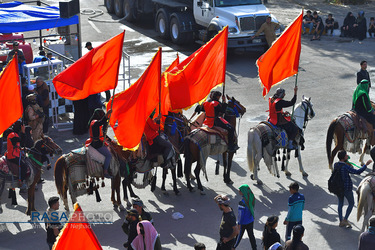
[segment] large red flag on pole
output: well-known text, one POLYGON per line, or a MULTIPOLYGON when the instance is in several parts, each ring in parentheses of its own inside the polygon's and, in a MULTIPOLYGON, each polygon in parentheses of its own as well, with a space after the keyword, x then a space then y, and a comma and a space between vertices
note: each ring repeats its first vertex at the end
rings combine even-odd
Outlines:
POLYGON ((22 116, 23 110, 20 86, 19 70, 18 63, 18 58, 16 54, 1 73, 0 78, 0 112, 1 116, 0 123, 0 134, 1 134, 22 116))
POLYGON ((141 77, 129 88, 115 95, 107 104, 107 109, 112 106, 112 113, 110 119, 110 124, 120 145, 127 149, 136 149, 141 140, 147 118, 157 106, 159 101, 159 97, 161 80, 161 47, 154 57, 152 61, 141 77))
POLYGON ((102 248, 95 234, 87 220, 81 208, 77 202, 74 206, 74 211, 68 222, 61 231, 52 249, 55 250, 69 250, 73 249, 88 250, 102 249, 102 248))
POLYGON ((273 44, 256 62, 258 69, 260 81, 263 87, 263 96, 267 95, 271 88, 273 86, 279 83, 289 77, 298 73, 299 62, 301 49, 301 36, 303 13, 303 11, 289 26, 273 44))
POLYGON ((224 83, 225 79, 226 60, 228 37, 228 27, 226 27, 216 35, 216 36, 194 53, 182 62, 170 72, 166 72, 164 73, 169 89, 171 105, 172 109, 185 109, 205 99, 213 88, 218 85, 224 83))
MULTIPOLYGON (((172 111, 171 107, 169 89, 166 80, 163 73, 161 80, 161 111, 159 111, 159 105, 156 110, 156 114, 162 113, 160 114, 163 116, 164 116, 168 114, 168 111, 172 111)), ((179 57, 177 54, 177 57, 169 66, 166 70, 165 72, 171 72, 179 63, 179 57)))
POLYGON ((124 32, 112 38, 106 42, 95 48, 86 54, 65 70, 56 76, 53 80, 54 85, 57 92, 63 98, 71 100, 80 100, 97 93, 116 88, 118 81, 119 67, 121 62, 123 43, 125 31, 124 32))

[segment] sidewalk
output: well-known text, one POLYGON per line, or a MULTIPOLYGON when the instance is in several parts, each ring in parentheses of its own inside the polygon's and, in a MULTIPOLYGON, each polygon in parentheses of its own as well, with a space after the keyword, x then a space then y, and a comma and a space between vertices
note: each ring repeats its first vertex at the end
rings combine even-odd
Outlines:
MULTIPOLYGON (((365 15, 368 25, 370 17, 375 16, 375 2, 368 2, 367 4, 359 5, 337 5, 328 3, 327 0, 268 0, 268 3, 265 5, 269 8, 272 9, 278 6, 284 8, 289 6, 292 8, 296 8, 300 7, 300 8, 305 10, 318 11, 324 22, 330 12, 332 14, 336 22, 337 20, 341 28, 344 19, 348 12, 352 12, 356 18, 358 12, 362 10, 365 12, 365 15)), ((279 19, 277 11, 272 13, 279 19)), ((285 24, 283 20, 280 20, 285 24)))

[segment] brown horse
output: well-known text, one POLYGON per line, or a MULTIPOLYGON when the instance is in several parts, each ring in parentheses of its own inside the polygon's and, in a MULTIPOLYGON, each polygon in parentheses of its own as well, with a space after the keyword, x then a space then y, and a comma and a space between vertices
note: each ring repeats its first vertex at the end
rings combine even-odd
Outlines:
MULTIPOLYGON (((228 184, 232 184, 233 183, 230 177, 230 173, 234 152, 228 152, 228 147, 226 143, 222 143, 220 137, 216 136, 216 140, 217 142, 213 148, 209 145, 203 149, 201 146, 194 141, 194 137, 202 137, 204 141, 209 139, 207 133, 201 130, 193 130, 185 139, 185 148, 184 152, 185 158, 185 177, 187 182, 187 186, 190 191, 194 190, 193 189, 190 182, 190 178, 192 163, 197 162, 196 169, 195 167, 194 173, 197 181, 198 187, 202 194, 204 194, 202 186, 199 175, 202 168, 205 173, 205 165, 208 155, 222 154, 223 158, 224 172, 223 174, 224 182, 228 184)), ((227 121, 231 124, 233 128, 236 128, 236 117, 242 116, 246 112, 246 108, 239 103, 234 97, 231 98, 227 96, 230 109, 227 109, 226 116, 227 121)))
MULTIPOLYGON (((95 178, 96 177, 89 176, 90 180, 90 187, 84 177, 88 176, 86 164, 86 158, 85 153, 79 154, 70 153, 62 156, 56 161, 54 171, 56 188, 63 201, 65 210, 69 211, 69 207, 67 197, 67 191, 69 190, 73 204, 77 202, 77 197, 86 194, 92 194, 94 190, 97 197, 97 201, 101 201, 98 192, 99 185, 95 183, 95 178), (71 172, 75 174, 75 177, 71 176, 71 172), (72 172, 73 167, 74 171, 72 172)), ((121 172, 120 165, 126 166, 127 157, 121 147, 115 142, 111 140, 107 136, 107 141, 109 144, 109 148, 112 154, 112 159, 110 164, 110 168, 114 177, 111 181, 112 195, 111 200, 115 208, 120 207, 121 211, 125 208, 121 205, 120 192, 120 182, 121 178, 120 173, 121 172), (121 155, 118 153, 121 152, 121 155)), ((132 190, 131 192, 132 197, 136 197, 132 190)), ((100 180, 97 177, 96 181, 100 180)), ((103 187, 104 182, 102 182, 103 187)))
MULTIPOLYGON (((348 152, 356 153, 360 153, 360 161, 363 165, 363 159, 364 155, 369 148, 374 145, 373 139, 373 133, 363 133, 356 127, 352 120, 353 119, 350 114, 347 113, 336 118, 331 122, 327 132, 326 144, 326 148, 327 156, 329 164, 329 167, 332 171, 332 166, 335 156, 339 150, 345 150, 348 152), (343 124, 347 124, 352 122, 353 124, 349 129, 344 127, 343 124), (335 139, 335 147, 331 152, 331 148, 333 139, 335 139), (363 150, 361 148, 362 140, 366 140, 363 150)), ((374 103, 371 104, 374 106, 374 103)))
MULTIPOLYGON (((26 212, 27 215, 31 215, 31 211, 36 211, 35 206, 35 188, 37 183, 40 179, 41 175, 41 169, 44 162, 49 160, 48 159, 47 155, 61 154, 62 150, 50 137, 46 136, 42 136, 42 138, 36 141, 33 147, 29 149, 27 154, 28 158, 25 158, 26 164, 30 166, 31 173, 27 183, 28 189, 28 206, 26 212)), ((11 188, 18 187, 13 185, 18 182, 15 182, 11 176, 0 172, 0 198, 6 183, 10 183, 11 188)), ((10 189, 10 198, 12 198, 12 202, 15 206, 17 203, 15 193, 13 189, 10 189)), ((2 212, 2 208, 0 206, 0 213, 2 212)))

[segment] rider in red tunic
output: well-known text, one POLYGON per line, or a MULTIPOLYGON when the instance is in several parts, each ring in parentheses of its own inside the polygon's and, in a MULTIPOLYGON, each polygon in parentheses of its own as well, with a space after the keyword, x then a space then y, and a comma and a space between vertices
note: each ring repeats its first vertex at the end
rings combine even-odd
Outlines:
POLYGON ((156 121, 152 120, 153 115, 152 113, 148 119, 147 119, 144 131, 147 140, 150 146, 154 144, 162 148, 164 162, 161 165, 161 167, 165 167, 168 163, 168 161, 172 158, 173 154, 173 150, 172 152, 173 147, 171 143, 167 140, 164 139, 159 133, 159 129, 160 119, 156 117, 156 121))
MULTIPOLYGON (((212 91, 210 95, 210 99, 203 103, 203 108, 206 114, 206 117, 203 124, 211 128, 214 126, 220 127, 226 129, 228 132, 228 151, 233 152, 239 149, 238 145, 234 142, 234 135, 235 129, 220 115, 225 114, 227 106, 225 96, 222 96, 221 92, 217 91, 212 91), (224 103, 219 102, 221 96, 224 103)), ((202 107, 198 106, 196 109, 196 113, 202 111, 202 107)))
POLYGON ((283 108, 289 107, 294 105, 296 101, 298 87, 294 87, 294 97, 289 101, 283 100, 285 94, 285 90, 279 87, 276 92, 273 96, 269 98, 269 114, 268 121, 274 125, 283 128, 286 132, 288 136, 289 141, 288 148, 290 149, 294 149, 293 145, 293 141, 294 141, 298 133, 299 129, 294 122, 292 122, 290 117, 284 115, 286 114, 283 110, 283 108))
POLYGON ((105 156, 105 160, 103 168, 104 168, 104 177, 109 178, 113 177, 109 175, 108 171, 110 164, 112 156, 108 149, 104 143, 105 139, 104 135, 107 129, 108 125, 108 120, 110 113, 111 115, 112 110, 107 111, 107 115, 101 108, 95 110, 89 122, 90 126, 89 128, 90 134, 90 138, 86 142, 86 146, 90 145, 93 147, 103 155, 105 156))

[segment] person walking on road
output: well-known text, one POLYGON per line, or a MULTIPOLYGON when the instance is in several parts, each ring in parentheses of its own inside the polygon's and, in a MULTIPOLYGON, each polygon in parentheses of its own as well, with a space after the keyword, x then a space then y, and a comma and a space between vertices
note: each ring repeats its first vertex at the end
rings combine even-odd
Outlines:
POLYGON ((370 89, 371 87, 371 83, 369 73, 367 70, 367 61, 362 61, 361 60, 360 65, 361 68, 359 72, 357 72, 357 85, 359 85, 360 84, 362 80, 368 80, 369 86, 370 89))
POLYGON ((341 176, 343 178, 344 186, 344 192, 343 196, 338 196, 338 213, 340 222, 339 225, 341 227, 352 228, 351 224, 348 222, 348 218, 354 206, 353 188, 353 184, 351 178, 349 174, 356 174, 360 175, 366 169, 368 165, 372 163, 372 160, 368 160, 365 165, 358 169, 354 169, 351 163, 348 162, 349 157, 344 149, 338 152, 338 157, 339 161, 334 164, 334 170, 340 170, 341 176), (348 206, 346 212, 345 217, 342 216, 342 210, 344 202, 344 196, 348 202, 348 206))
POLYGON ((364 250, 373 249, 375 245, 375 217, 372 217, 369 221, 369 226, 368 231, 361 233, 360 237, 359 238, 358 250, 364 250))
POLYGON ((289 207, 287 216, 283 224, 287 226, 286 230, 285 241, 289 240, 291 237, 291 233, 294 226, 300 224, 302 225, 302 214, 304 207, 305 202, 305 198, 303 194, 299 193, 299 184, 296 182, 294 182, 289 185, 289 190, 292 195, 289 197, 288 202, 288 207, 289 207))
POLYGON ((220 240, 217 245, 217 250, 232 250, 233 247, 235 243, 236 236, 237 236, 239 231, 236 222, 236 218, 232 208, 229 205, 229 198, 222 195, 217 195, 214 199, 220 209, 223 213, 220 225, 220 240))
POLYGON ((242 199, 239 203, 238 208, 238 224, 240 228, 240 231, 235 243, 234 248, 237 248, 242 238, 245 231, 246 230, 253 250, 257 249, 256 241, 254 235, 253 229, 254 223, 254 212, 255 198, 253 192, 247 184, 244 184, 239 187, 239 194, 242 195, 242 199))
POLYGON ((293 228, 293 239, 286 241, 285 248, 285 250, 309 250, 309 247, 305 244, 302 242, 302 238, 304 235, 304 227, 301 225, 295 225, 293 228))
POLYGON ((264 227, 262 242, 264 247, 264 250, 268 250, 274 243, 282 241, 281 240, 279 233, 276 231, 276 227, 278 226, 279 217, 277 216, 271 216, 269 217, 268 217, 267 221, 264 227))

